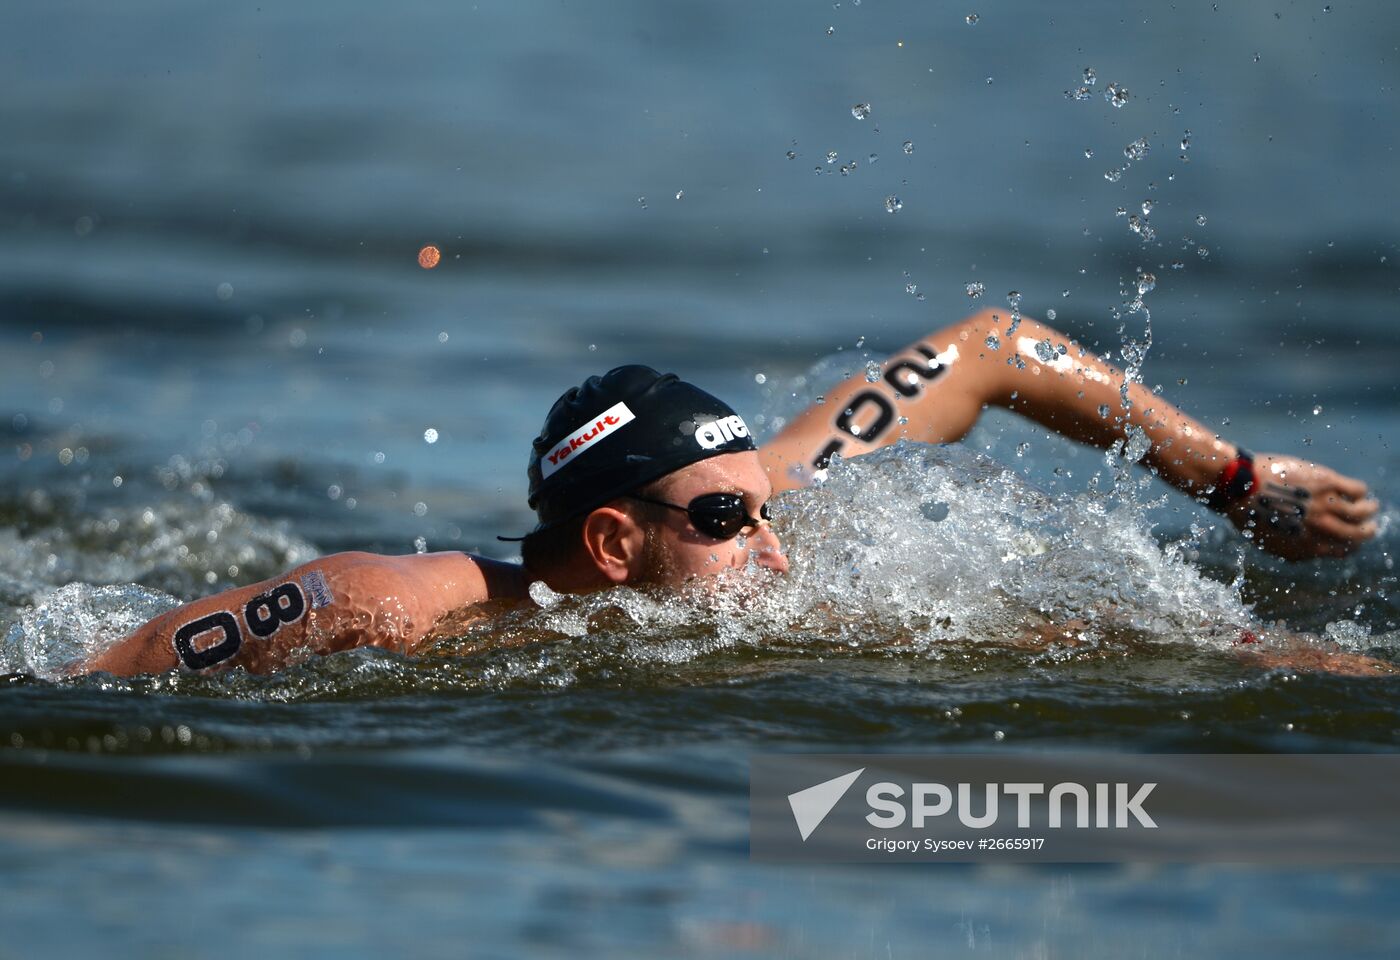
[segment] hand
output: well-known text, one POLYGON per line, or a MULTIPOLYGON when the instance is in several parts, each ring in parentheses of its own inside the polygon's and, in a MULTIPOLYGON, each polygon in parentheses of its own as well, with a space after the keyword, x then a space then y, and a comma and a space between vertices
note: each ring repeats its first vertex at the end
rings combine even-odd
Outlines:
POLYGON ((1288 560, 1344 556, 1377 534, 1378 501, 1368 495, 1366 483, 1344 476, 1324 466, 1289 456, 1261 454, 1255 456, 1256 485, 1248 496, 1227 506, 1226 515, 1242 531, 1250 531, 1257 546, 1288 560))

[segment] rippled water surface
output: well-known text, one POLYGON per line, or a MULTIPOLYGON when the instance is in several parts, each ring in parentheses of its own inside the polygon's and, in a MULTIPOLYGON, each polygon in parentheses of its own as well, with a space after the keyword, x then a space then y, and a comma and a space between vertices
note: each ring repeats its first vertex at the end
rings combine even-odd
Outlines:
POLYGON ((762 750, 1392 751, 1400 741, 1400 679, 1265 669, 1234 645, 1240 633, 1400 663, 1400 605, 1394 595, 1399 274, 1394 60, 1400 22, 1383 4, 998 4, 951 10, 914 2, 726 4, 311 4, 213 9, 149 0, 109 7, 77 0, 0 12, 0 396, 0 954, 247 955, 599 956, 1384 957, 1400 952, 1395 871, 1224 868, 777 867, 747 861, 747 755, 762 750), (1385 503, 1380 537, 1343 563, 1272 562, 1161 485, 1009 417, 990 413, 961 448, 901 447, 835 468, 825 487, 784 496, 776 511, 793 574, 715 596, 624 591, 521 609, 413 658, 360 650, 262 675, 64 678, 66 665, 174 604, 340 550, 509 552, 494 535, 523 531, 526 446, 554 395, 589 374, 626 361, 673 369, 728 398, 765 433, 866 363, 984 304, 1047 319, 1129 366, 1144 356, 1142 379, 1248 447, 1307 454, 1368 481, 1385 503), (426 243, 443 251, 433 271, 416 260, 426 243))

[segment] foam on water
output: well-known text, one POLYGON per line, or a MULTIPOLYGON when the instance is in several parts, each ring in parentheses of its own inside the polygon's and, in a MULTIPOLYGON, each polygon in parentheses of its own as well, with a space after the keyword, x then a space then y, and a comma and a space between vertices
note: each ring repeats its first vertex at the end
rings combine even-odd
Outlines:
POLYGON ((622 588, 582 597, 560 596, 536 584, 533 607, 473 628, 461 638, 438 645, 439 654, 506 646, 517 649, 482 661, 472 681, 494 687, 523 681, 568 687, 582 676, 677 666, 726 650, 774 651, 814 657, 847 654, 934 658, 973 647, 1060 651, 1107 644, 1179 643, 1191 648, 1226 649, 1253 620, 1236 587, 1207 579, 1176 550, 1156 543, 1138 507, 1130 502, 1110 507, 1090 496, 1057 502, 990 458, 960 448, 903 442, 857 460, 835 461, 824 484, 780 497, 773 521, 792 562, 787 576, 753 568, 666 593, 622 588))
MULTIPOLYGON (((823 484, 778 498, 774 523, 792 562, 787 576, 751 568, 670 591, 622 588, 582 597, 562 596, 536 584, 532 604, 477 624, 407 660, 377 651, 308 659, 277 680, 177 677, 154 681, 160 690, 217 691, 277 699, 363 687, 503 689, 517 684, 556 688, 626 676, 633 683, 725 651, 781 652, 785 656, 869 655, 936 659, 966 649, 1043 651, 1051 658, 1101 646, 1141 651, 1145 645, 1179 644, 1184 649, 1226 649, 1245 627, 1259 629, 1235 585, 1206 578, 1177 547, 1156 542, 1139 504, 1094 493, 1055 499, 994 460, 961 447, 902 442, 853 461, 835 460, 823 484)), ((94 586, 81 580, 51 590, 44 580, 70 569, 97 581, 147 579, 162 570, 184 571, 178 592, 189 597, 204 592, 201 572, 239 563, 274 573, 314 556, 314 548, 221 503, 194 509, 171 505, 111 524, 99 519, 72 536, 53 528, 0 551, 12 587, 34 595, 4 635, 0 669, 51 678, 179 601, 174 595, 134 585, 94 586), (64 559, 39 576, 17 577, 28 561, 61 553, 64 559)), ((1355 649, 1374 641, 1341 623, 1327 634, 1355 649)))

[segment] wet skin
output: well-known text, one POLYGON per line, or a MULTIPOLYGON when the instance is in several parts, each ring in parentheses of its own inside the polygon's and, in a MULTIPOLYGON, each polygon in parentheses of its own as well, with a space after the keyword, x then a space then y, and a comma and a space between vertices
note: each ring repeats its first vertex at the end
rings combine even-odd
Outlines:
MULTIPOLYGON (((753 517, 772 494, 811 482, 833 450, 854 457, 902 439, 939 443, 962 439, 987 407, 997 404, 1081 442, 1104 448, 1138 431, 1151 442, 1143 461, 1169 483, 1196 499, 1208 495, 1239 448, 1138 383, 1124 384, 1122 374, 1056 330, 1024 317, 1014 341, 998 314, 986 311, 935 332, 886 359, 877 383, 860 373, 827 392, 827 403, 809 407, 759 451, 720 455, 679 470, 662 481, 665 501, 682 506, 703 493, 737 492, 753 517), (985 348, 990 333, 1006 337, 1004 352, 985 348), (1010 352, 1023 362, 1007 363, 1010 352)), ((73 672, 145 673, 204 666, 209 651, 228 652, 208 669, 278 670, 303 652, 321 654, 370 644, 410 653, 432 638, 526 597, 531 575, 519 566, 453 552, 395 557, 348 553, 327 556, 272 580, 192 602, 151 621, 73 672), (317 607, 311 594, 301 591, 305 609, 295 616, 294 596, 309 573, 319 574, 333 600, 317 607), (285 606, 275 611, 268 598, 275 594, 285 606)), ((774 533, 766 524, 729 540, 716 540, 697 531, 682 512, 657 507, 658 517, 624 498, 594 510, 585 521, 580 554, 542 578, 562 592, 590 592, 625 583, 651 582, 670 585, 753 564, 782 573, 788 562, 774 533)), ((1259 547, 1289 559, 1343 556, 1376 535, 1378 505, 1363 483, 1316 464, 1283 455, 1258 454, 1258 487, 1223 510, 1259 547)))

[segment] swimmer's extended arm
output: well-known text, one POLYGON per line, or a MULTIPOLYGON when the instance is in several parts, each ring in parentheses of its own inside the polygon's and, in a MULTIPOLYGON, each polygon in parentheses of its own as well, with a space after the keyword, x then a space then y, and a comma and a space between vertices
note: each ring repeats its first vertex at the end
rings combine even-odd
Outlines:
POLYGON ((364 553, 342 553, 321 558, 273 579, 194 601, 157 617, 82 666, 81 671, 129 675, 164 672, 179 667, 191 670, 216 670, 236 665, 258 673, 284 666, 294 651, 305 650, 320 654, 369 645, 410 652, 448 612, 492 595, 487 581, 495 574, 461 552, 390 557, 364 553))
MULTIPOLYGON (((937 443, 962 439, 988 404, 1006 407, 1077 441, 1105 448, 1126 438, 1129 425, 1142 429, 1151 444, 1143 460, 1174 486, 1197 498, 1213 491, 1225 465, 1237 456, 1239 449, 1140 384, 1128 383, 1124 405, 1123 374, 1055 329, 1026 318, 1013 335, 1006 336, 1010 318, 985 311, 918 341, 886 360, 875 383, 862 371, 827 394, 825 403, 808 408, 762 449, 763 460, 776 490, 801 486, 835 453, 853 457, 904 438, 937 443), (997 347, 987 344, 995 334, 997 347)), ((1343 555, 1374 535, 1377 503, 1368 497, 1365 484, 1304 460, 1267 454, 1256 456, 1257 488, 1224 511, 1236 526, 1250 529, 1257 544, 1289 559, 1343 555)))

